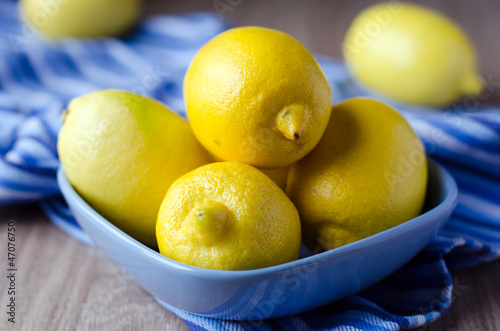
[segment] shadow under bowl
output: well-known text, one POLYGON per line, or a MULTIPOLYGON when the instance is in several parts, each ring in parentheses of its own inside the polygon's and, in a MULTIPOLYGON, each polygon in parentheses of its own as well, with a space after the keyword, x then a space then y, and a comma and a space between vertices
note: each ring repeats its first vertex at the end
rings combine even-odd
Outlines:
POLYGON ((58 172, 58 183, 67 202, 76 219, 98 248, 115 264, 166 307, 170 309, 178 308, 207 317, 234 320, 259 320, 291 315, 312 309, 353 294, 377 282, 401 267, 427 245, 451 214, 457 199, 457 188, 453 178, 440 166, 429 160, 428 164, 429 174, 426 201, 423 213, 417 217, 393 228, 341 247, 284 264, 255 270, 239 271, 210 270, 186 265, 167 258, 137 241, 103 218, 81 198, 68 181, 62 167, 58 172))

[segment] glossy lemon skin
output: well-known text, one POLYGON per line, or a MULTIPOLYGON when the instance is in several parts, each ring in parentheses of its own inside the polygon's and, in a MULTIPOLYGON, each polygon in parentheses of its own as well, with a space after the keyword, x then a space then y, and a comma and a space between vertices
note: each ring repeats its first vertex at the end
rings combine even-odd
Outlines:
POLYGON ((112 90, 104 90, 74 99, 68 106, 68 112, 58 138, 58 153, 68 179, 81 196, 102 216, 139 241, 151 247, 156 247, 155 227, 158 210, 168 188, 175 179, 192 170, 211 161, 209 154, 196 140, 188 124, 180 117, 172 112, 163 105, 151 99, 127 92, 112 90))
POLYGON ((21 13, 28 22, 42 32, 44 36, 53 39, 68 37, 89 38, 120 35, 132 27, 138 20, 141 14, 142 4, 142 0, 25 0, 21 0, 20 5, 21 13))
POLYGON ((406 2, 382 3, 369 7, 356 16, 346 34, 343 45, 344 57, 353 76, 362 84, 380 94, 401 102, 425 106, 436 107, 448 106, 462 97, 481 92, 481 85, 478 78, 475 49, 468 37, 456 23, 437 12, 422 6, 406 2))
POLYGON ((188 117, 195 134, 204 147, 219 159, 244 163, 261 168, 275 168, 287 166, 306 155, 316 145, 325 129, 329 117, 331 104, 331 92, 327 81, 314 56, 298 41, 284 33, 274 30, 257 27, 242 27, 228 30, 209 41, 198 53, 193 60, 187 72, 184 83, 184 93, 188 117))
POLYGON ((426 159, 423 147, 419 139, 400 114, 385 104, 372 99, 355 98, 343 102, 333 107, 329 124, 319 144, 308 156, 291 166, 287 186, 287 193, 298 209, 302 221, 303 240, 310 249, 315 251, 332 249, 361 239, 392 227, 416 217, 420 212, 425 198, 427 175, 426 159))
POLYGON ((292 261, 298 258, 301 240, 301 230, 299 216, 295 207, 282 190, 270 179, 252 166, 233 162, 218 162, 203 166, 181 177, 172 184, 166 195, 159 212, 156 230, 160 253, 170 258, 183 263, 204 268, 226 270, 244 270, 262 268, 292 261), (209 215, 209 221, 205 223, 205 215, 209 215))

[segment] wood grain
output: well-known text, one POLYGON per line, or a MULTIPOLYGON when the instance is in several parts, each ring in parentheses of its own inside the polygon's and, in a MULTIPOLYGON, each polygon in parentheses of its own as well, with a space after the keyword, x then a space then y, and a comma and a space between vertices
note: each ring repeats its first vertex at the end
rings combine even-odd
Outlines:
POLYGON ((8 330, 188 330, 184 323, 167 310, 163 308, 146 292, 125 275, 97 250, 82 244, 71 238, 53 225, 36 206, 19 206, 0 209, 0 269, 2 273, 0 279, 0 303, 3 308, 0 317, 0 331, 6 325, 8 330), (9 297, 6 290, 8 283, 6 276, 7 262, 7 250, 6 235, 8 221, 16 221, 16 264, 17 268, 16 289, 16 325, 7 322, 8 315, 4 312, 9 297))
MULTIPOLYGON (((157 304, 148 293, 142 290, 99 252, 76 241, 51 224, 36 206, 0 207, 0 303, 3 308, 0 317, 0 329, 15 330, 187 330, 185 324, 177 317, 157 304), (18 269, 16 283, 16 299, 17 317, 15 326, 8 322, 5 310, 9 281, 3 274, 7 268, 7 248, 6 241, 7 221, 16 221, 16 262, 18 269)), ((351 20, 357 12, 374 1, 304 1, 294 0, 284 1, 245 0, 223 16, 238 25, 259 25, 280 29, 294 36, 316 52, 341 58, 340 43, 351 20)), ((451 307, 441 319, 424 329, 429 330, 500 330, 500 260, 474 268, 453 272, 453 277, 457 285, 454 294, 455 299, 451 307)), ((482 74, 487 78, 489 74, 496 81, 500 81, 500 68, 497 64, 500 53, 500 38, 496 37, 500 29, 500 3, 496 0, 484 0, 477 2, 461 0, 420 1, 440 10, 457 20, 466 30, 474 41, 478 49, 482 74)), ((146 15, 204 10, 214 10, 213 1, 186 0, 182 1, 147 1, 146 15)), ((495 90, 487 102, 500 104, 500 91, 495 90)))

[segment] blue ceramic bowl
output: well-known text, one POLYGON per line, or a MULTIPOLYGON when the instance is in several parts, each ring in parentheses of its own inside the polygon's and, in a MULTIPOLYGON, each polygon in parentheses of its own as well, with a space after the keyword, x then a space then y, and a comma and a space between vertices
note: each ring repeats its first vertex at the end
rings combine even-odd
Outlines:
POLYGON ((420 251, 432 238, 451 214, 457 200, 457 187, 452 177, 440 166, 429 161, 429 179, 425 210, 423 214, 396 227, 339 248, 273 267, 246 271, 224 271, 203 269, 183 264, 165 257, 137 241, 113 225, 97 213, 79 196, 68 182, 62 168, 58 173, 58 181, 63 194, 78 222, 88 234, 95 244, 106 256, 167 308, 177 307, 203 316, 223 319, 256 320, 291 315, 315 308, 350 295, 377 282, 402 266, 420 251))

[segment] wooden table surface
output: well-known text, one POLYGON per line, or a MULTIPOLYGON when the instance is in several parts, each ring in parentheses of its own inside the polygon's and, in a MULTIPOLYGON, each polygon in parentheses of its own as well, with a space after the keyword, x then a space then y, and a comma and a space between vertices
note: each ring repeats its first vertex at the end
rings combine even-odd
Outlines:
MULTIPOLYGON (((0 267, 4 274, 7 268, 7 228, 9 222, 15 222, 16 234, 16 324, 7 323, 6 309, 10 280, 3 274, 0 278, 0 303, 3 308, 0 317, 0 329, 15 330, 183 330, 187 328, 181 320, 155 302, 152 297, 129 279, 97 250, 86 246, 69 237, 50 222, 36 205, 0 207, 0 267)), ((355 14, 371 1, 279 1, 221 0, 228 3, 239 4, 223 15, 238 25, 258 25, 280 29, 294 36, 308 46, 313 51, 341 58, 340 43, 350 21, 355 14)), ((430 326, 426 330, 500 330, 500 260, 480 266, 452 273, 456 286, 452 306, 441 319, 430 326)), ((481 73, 485 78, 489 76, 495 81, 500 81, 500 68, 497 64, 500 57, 500 19, 500 2, 493 0, 470 1, 464 0, 422 1, 452 16, 464 27, 476 44, 479 53, 481 73)), ((147 2, 146 15, 161 13, 174 13, 203 10, 214 10, 213 1, 165 1, 158 0, 147 2)), ((500 105, 500 91, 495 90, 487 102, 500 105)))

